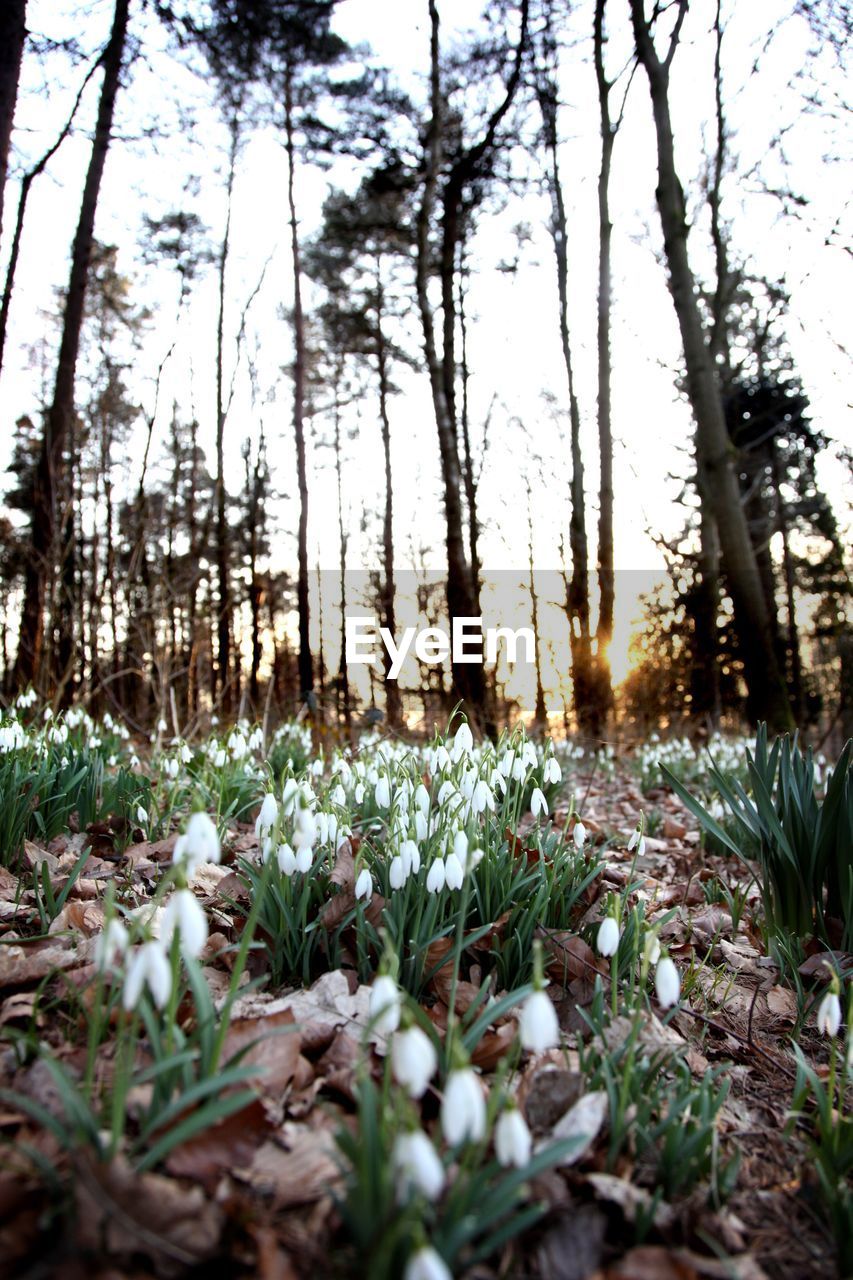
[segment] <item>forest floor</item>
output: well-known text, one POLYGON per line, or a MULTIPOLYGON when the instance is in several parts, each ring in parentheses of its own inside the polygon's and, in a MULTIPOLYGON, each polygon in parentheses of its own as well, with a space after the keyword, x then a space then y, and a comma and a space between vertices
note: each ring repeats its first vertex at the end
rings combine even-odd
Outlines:
MULTIPOLYGON (((610 777, 581 766, 571 780, 591 847, 607 845, 602 872, 585 894, 574 933, 541 930, 564 1047, 520 1058, 515 1093, 534 1137, 566 1136, 565 1115, 586 1117, 582 1143, 570 1159, 534 1178, 533 1194, 549 1206, 534 1226, 489 1257, 457 1271, 473 1280, 539 1276, 540 1280, 801 1280, 839 1275, 808 1156, 809 1124, 790 1115, 796 1072, 792 1036, 823 1079, 828 1074, 828 1041, 815 1030, 813 1013, 768 957, 758 919, 758 891, 743 864, 707 853, 691 816, 667 788, 641 790, 635 774, 616 769, 610 777), (705 1181, 665 1199, 633 1141, 612 1155, 610 1109, 586 1090, 582 1059, 596 977, 607 998, 609 968, 582 937, 601 917, 605 895, 628 888, 650 918, 665 918, 658 935, 682 974, 682 1000, 666 1018, 648 1010, 642 1034, 647 1056, 663 1049, 686 1063, 697 1087, 717 1068, 730 1089, 716 1116, 715 1161, 741 1157, 735 1186, 716 1204, 705 1181), (653 816, 640 857, 611 834, 631 832, 641 811, 653 816)), ((265 1068, 245 1106, 172 1147, 158 1165, 141 1169, 122 1151, 105 1163, 86 1142, 68 1143, 68 1106, 44 1050, 76 1081, 87 1073, 87 1010, 102 994, 94 952, 104 925, 107 886, 144 905, 173 858, 176 834, 151 842, 138 830, 126 848, 106 821, 83 832, 65 832, 44 846, 29 840, 17 868, 0 870, 0 1270, 9 1276, 139 1280, 149 1276, 250 1276, 273 1280, 372 1274, 335 1255, 341 1235, 339 1129, 354 1129, 360 1065, 367 1051, 374 1079, 382 1078, 384 1045, 376 1036, 368 1050, 369 991, 348 959, 304 988, 253 986, 232 1008, 225 1053, 250 1045, 242 1064, 265 1068), (87 845, 93 851, 46 929, 45 883, 59 896, 87 845)), ((223 839, 222 862, 203 865, 191 886, 212 925, 199 964, 217 1008, 226 997, 248 906, 237 859, 258 856, 254 822, 231 822, 223 839)), ((504 1070, 515 1021, 501 1014, 473 1056, 485 1079, 504 1070)), ((420 1001, 439 1036, 447 1025, 451 997, 447 971, 438 967, 420 1001)), ((120 1017, 114 1011, 94 1062, 94 1080, 106 1086, 117 1069, 120 1017)), ((343 845, 336 862, 338 897, 352 906, 356 872, 352 844, 343 845)), ((471 944, 456 995, 457 1012, 473 1000, 481 974, 476 946, 471 944)), ((143 1112, 152 1086, 150 1077, 128 1101, 128 1116, 143 1112)), ((513 836, 521 858, 532 819, 526 815, 513 836)), ((551 816, 558 829, 570 817, 568 801, 559 799, 551 816)), ((821 975, 817 953, 803 967, 806 986, 821 975)), ((435 1123, 436 1100, 426 1096, 425 1124, 435 1123)), ((261 959, 253 953, 247 974, 263 976, 261 959)), ((176 1021, 193 1016, 182 1004, 176 1021)))

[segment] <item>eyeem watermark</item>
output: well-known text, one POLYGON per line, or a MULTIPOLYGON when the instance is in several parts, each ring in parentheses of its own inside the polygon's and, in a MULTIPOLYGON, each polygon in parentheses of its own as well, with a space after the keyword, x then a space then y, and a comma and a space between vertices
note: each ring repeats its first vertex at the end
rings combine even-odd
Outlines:
POLYGON ((385 664, 380 660, 379 645, 383 646, 390 659, 388 678, 398 680, 403 664, 411 652, 424 665, 439 665, 449 658, 453 664, 496 663, 500 647, 505 647, 507 664, 514 665, 519 659, 519 647, 524 646, 523 662, 535 662, 535 638, 532 628, 511 629, 507 627, 483 628, 482 617, 455 617, 450 632, 439 627, 417 628, 413 626, 405 628, 398 641, 388 629, 379 625, 375 617, 347 617, 345 627, 346 662, 378 666, 385 664))

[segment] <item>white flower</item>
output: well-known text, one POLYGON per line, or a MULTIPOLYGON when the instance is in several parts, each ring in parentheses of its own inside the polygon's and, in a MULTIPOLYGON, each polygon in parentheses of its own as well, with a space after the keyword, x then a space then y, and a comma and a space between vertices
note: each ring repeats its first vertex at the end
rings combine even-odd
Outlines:
POLYGON ((604 957, 611 957, 615 955, 618 949, 620 934, 618 922, 611 916, 607 916, 602 923, 598 932, 596 946, 600 955, 604 957))
POLYGON ((428 815, 430 804, 430 798, 427 789, 421 782, 414 793, 414 802, 418 810, 424 815, 428 815))
POLYGON ((123 956, 127 951, 129 943, 129 937, 127 929, 119 919, 113 917, 107 923, 103 931, 96 940, 94 951, 94 962, 97 967, 102 970, 110 966, 116 955, 123 956))
POLYGON ((284 784, 282 795, 282 810, 285 817, 291 816, 295 807, 299 788, 297 782, 292 778, 288 778, 284 784))
POLYGON ((171 968, 162 945, 160 941, 151 941, 141 946, 129 962, 123 990, 122 1000, 125 1010, 129 1011, 137 1007, 144 985, 148 986, 155 1004, 160 1009, 164 1008, 170 996, 172 985, 172 977, 171 968))
POLYGON ((403 1280, 453 1280, 452 1273, 439 1253, 429 1245, 424 1245, 411 1255, 405 1267, 403 1280))
POLYGON ((655 975, 655 985, 658 1002, 664 1010, 677 1004, 680 994, 680 979, 678 971, 674 963, 668 955, 664 955, 658 960, 655 975))
POLYGON ((173 894, 164 908, 160 930, 160 940, 167 950, 175 931, 179 934, 181 953, 185 956, 198 957, 207 941, 208 933, 208 925, 204 911, 193 894, 189 889, 182 889, 173 894))
POLYGON ((409 1097, 414 1099, 422 1097, 438 1065, 437 1055, 432 1040, 420 1027, 414 1025, 406 1029, 395 1032, 391 1042, 391 1064, 394 1078, 406 1091, 409 1097))
POLYGON ((533 791, 531 798, 530 807, 531 814, 536 818, 541 814, 548 815, 549 811, 546 799, 540 788, 536 787, 533 791))
POLYGON ((391 861, 389 868, 389 882, 391 890, 398 890, 406 883, 406 876, 404 864, 402 857, 398 854, 391 861))
POLYGON ((633 851, 636 847, 638 857, 643 857, 646 845, 644 836, 641 836, 638 829, 633 832, 628 844, 628 851, 633 851))
POLYGON ((277 858, 279 869, 282 873, 289 878, 296 872, 296 857, 293 850, 289 844, 285 842, 278 847, 277 854, 277 858))
POLYGON ((532 1137, 524 1118, 517 1108, 513 1107, 502 1112, 495 1127, 494 1139, 495 1151, 499 1163, 505 1167, 513 1166, 520 1169, 529 1163, 532 1147, 532 1137))
POLYGON ((381 809, 389 809, 391 800, 389 781, 387 775, 382 774, 379 778, 376 784, 374 796, 377 807, 381 809))
POLYGON ((417 874, 420 868, 420 853, 417 844, 408 838, 401 843, 400 853, 405 873, 407 879, 410 874, 417 874))
POLYGON ((147 826, 149 820, 149 816, 146 810, 143 806, 139 805, 136 810, 136 821, 142 826, 147 826))
POLYGON ((356 879, 355 888, 355 900, 368 899, 372 897, 373 887, 372 878, 369 870, 364 866, 356 879))
POLYGON ((582 849, 586 839, 587 833, 586 829, 582 822, 579 821, 575 823, 573 831, 573 839, 576 850, 582 849))
POLYGON ((311 850, 318 837, 318 828, 317 819, 311 809, 306 807, 297 809, 292 841, 295 850, 311 850))
POLYGON ((823 997, 817 1011, 817 1028, 821 1033, 830 1037, 835 1037, 839 1030, 842 1018, 842 1012, 839 997, 834 991, 828 990, 823 997))
POLYGON ((187 879, 192 879, 199 867, 206 863, 219 863, 221 855, 221 846, 216 827, 208 815, 197 811, 190 816, 184 835, 177 839, 173 853, 173 864, 183 864, 187 879))
POLYGON ((354 802, 359 806, 363 803, 365 796, 365 787, 362 782, 358 782, 354 790, 354 802))
POLYGON ((495 806, 495 802, 493 793, 488 784, 484 779, 480 779, 476 784, 471 799, 471 805, 474 812, 479 813, 485 812, 486 809, 494 812, 495 806))
POLYGON ((562 770, 555 756, 551 756, 546 760, 543 772, 543 780, 546 784, 555 783, 559 783, 562 779, 562 770))
POLYGON ((339 783, 332 789, 330 797, 331 801, 341 807, 346 806, 346 793, 344 787, 339 783))
POLYGON ((471 752, 473 748, 473 736, 470 728, 464 720, 460 725, 454 737, 453 746, 451 750, 451 757, 454 762, 458 762, 463 755, 471 752))
POLYGON ((455 1146, 464 1141, 478 1142, 484 1137, 486 1130, 486 1104, 479 1078, 471 1068, 463 1068, 452 1071, 447 1080, 441 1110, 441 1123, 444 1136, 450 1145, 455 1146))
POLYGON ((270 832, 276 821, 278 810, 278 804, 275 796, 269 792, 264 799, 255 826, 255 834, 259 839, 270 832))
MULTIPOLYGON (((310 871, 313 860, 313 851, 311 845, 309 844, 297 848, 295 859, 295 869, 302 874, 306 874, 310 871)), ((299 833, 294 833, 294 842, 295 844, 299 833)))
POLYGON ((409 1133, 400 1134, 395 1141, 391 1156, 394 1175, 398 1179, 397 1198, 400 1203, 408 1199, 413 1191, 420 1192, 427 1200, 434 1201, 440 1196, 445 1184, 445 1171, 440 1158, 429 1138, 420 1129, 409 1133))
POLYGON ((523 1002, 519 1016, 519 1035, 523 1047, 535 1053, 540 1053, 559 1044, 559 1024, 554 1006, 544 990, 532 992, 523 1002))
POLYGON ((451 852, 445 860, 445 882, 447 887, 452 890, 458 889, 462 887, 464 876, 463 865, 460 861, 455 852, 451 852))
POLYGON ((371 988, 369 1000, 369 1015, 375 1031, 382 1035, 387 1035, 397 1030, 400 1021, 401 1003, 400 992, 394 979, 387 975, 380 975, 374 982, 371 988))
POLYGON ((444 860, 440 857, 436 857, 431 864, 427 875, 426 884, 426 888, 429 893, 434 893, 441 892, 445 886, 446 878, 446 874, 444 860))

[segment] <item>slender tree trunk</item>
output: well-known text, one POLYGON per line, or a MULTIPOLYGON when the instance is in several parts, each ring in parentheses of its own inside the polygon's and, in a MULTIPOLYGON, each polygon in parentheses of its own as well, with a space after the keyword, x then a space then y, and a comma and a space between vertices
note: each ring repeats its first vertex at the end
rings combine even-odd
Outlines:
MULTIPOLYGON (((390 422, 388 408, 389 395, 387 349, 384 331, 384 295, 381 273, 381 262, 377 258, 376 271, 376 347, 379 387, 379 411, 384 463, 385 495, 383 522, 383 577, 381 602, 384 626, 392 635, 396 635, 396 592, 394 568, 393 507, 393 493, 390 422)), ((386 719, 389 725, 395 728, 401 724, 401 700, 398 682, 389 677, 391 662, 386 650, 385 668, 386 719)))
POLYGON ((294 281, 293 328, 294 340, 294 391, 293 418, 297 460, 297 483, 299 499, 297 604, 298 614, 300 699, 308 698, 313 692, 313 668, 310 644, 309 574, 307 541, 308 529, 308 492, 304 419, 305 375, 305 337, 301 285, 301 260, 294 186, 295 168, 295 155, 292 69, 288 67, 285 79, 285 138, 288 163, 288 202, 291 236, 291 256, 294 281))
MULTIPOLYGON (((533 632, 538 639, 539 630, 538 599, 535 582, 534 559, 534 539, 531 485, 528 477, 526 482, 527 496, 528 550, 529 590, 531 604, 533 632)), ((536 690, 534 717, 534 727, 540 731, 547 729, 547 715, 542 678, 540 651, 541 647, 538 643, 534 646, 535 654, 535 668, 536 690)))
POLYGON ((611 411, 611 346, 612 277, 611 258, 612 224, 610 219, 609 194, 613 150, 618 122, 615 126, 610 113, 610 85, 604 68, 604 17, 606 0, 596 0, 594 23, 594 53, 600 115, 601 159, 598 183, 599 246, 598 304, 597 325, 598 391, 597 409, 600 469, 599 496, 598 552, 599 611, 596 632, 596 691, 600 717, 604 722, 612 709, 613 701, 609 655, 613 632, 615 589, 613 525, 613 453, 611 411))
POLYGON ((578 725, 582 731, 597 735, 600 729, 594 685, 590 629, 588 546, 585 515, 584 470, 580 439, 580 411, 576 393, 568 318, 568 273, 567 218, 558 161, 557 100, 556 82, 549 74, 540 81, 538 95, 550 165, 549 184, 552 201, 552 231, 557 271, 560 340, 568 384, 572 467, 570 490, 570 518, 569 535, 572 566, 567 595, 569 618, 574 706, 578 725))
MULTIPOLYGON (((343 375, 343 359, 341 358, 335 373, 334 398, 334 448, 338 519, 339 551, 340 633, 340 653, 338 679, 344 722, 348 735, 352 726, 351 704, 346 649, 346 620, 347 598, 346 583, 347 549, 348 541, 343 503, 343 482, 342 478, 343 464, 341 434, 341 413, 340 392, 343 375)), ((383 362, 380 358, 380 371, 383 362)))
POLYGON ((776 524, 782 543, 782 561, 785 586, 787 625, 787 641, 791 695, 794 713, 797 723, 802 724, 804 716, 804 708, 801 649, 796 617, 795 571, 790 546, 790 532, 787 505, 781 491, 781 479, 777 447, 775 439, 771 442, 772 456, 772 474, 776 503, 776 524))
POLYGON ((3 0, 0 10, 0 231, 2 231, 3 209, 3 199, 8 170, 8 160, 26 31, 26 0, 3 0))
MULTIPOLYGON (((452 405, 448 400, 445 363, 439 356, 436 344, 433 309, 429 294, 432 254, 430 230, 442 153, 443 110, 439 69, 439 16, 434 0, 429 0, 431 27, 430 91, 431 117, 425 145, 426 155, 423 195, 417 218, 417 254, 416 273, 417 295, 424 340, 425 357, 430 380, 437 429, 444 494, 447 566, 447 604, 450 618, 472 616, 474 607, 470 570, 465 553, 461 494, 462 486, 452 405)), ((452 670, 455 691, 466 703, 469 714, 476 717, 481 706, 482 667, 454 664, 452 670)))
POLYGON ((465 306, 464 241, 460 246, 458 314, 459 318, 461 358, 461 404, 460 421, 462 441, 462 457, 463 477, 468 511, 469 543, 471 562, 471 573, 476 613, 480 614, 481 578, 481 568, 479 548, 480 529, 477 498, 478 483, 474 468, 474 462, 470 436, 468 385, 469 376, 467 350, 467 320, 465 306))
POLYGON ((27 573, 16 667, 16 682, 23 686, 36 679, 40 667, 44 634, 44 602, 57 560, 57 486, 63 471, 63 452, 67 444, 74 412, 74 394, 77 362, 84 312, 84 299, 94 235, 94 225, 103 170, 110 141, 128 22, 129 0, 116 0, 111 35, 103 57, 103 78, 93 144, 82 196, 79 218, 72 249, 71 263, 53 401, 47 413, 43 442, 34 483, 32 526, 32 549, 33 571, 27 573))
POLYGON ((751 718, 767 720, 772 729, 787 728, 792 725, 790 706, 772 642, 771 626, 760 582, 756 560, 740 498, 718 382, 704 333, 687 248, 687 227, 683 193, 676 170, 669 104, 669 72, 686 10, 686 0, 679 0, 678 14, 667 58, 659 59, 644 13, 643 0, 630 0, 637 53, 648 77, 657 137, 658 163, 657 197, 674 305, 682 336, 687 374, 688 391, 697 426, 697 456, 703 491, 710 495, 719 534, 723 566, 734 607, 739 649, 744 664, 751 718))
POLYGON ((224 433, 227 415, 224 393, 224 325, 227 269, 230 247, 233 194, 239 139, 239 126, 236 116, 230 123, 230 144, 226 199, 226 221, 218 262, 218 300, 216 346, 216 453, 217 467, 215 491, 216 513, 216 551, 218 594, 217 633, 217 658, 214 666, 213 698, 220 692, 223 710, 227 713, 231 710, 233 689, 230 676, 231 622, 231 600, 229 562, 229 536, 224 468, 224 433))

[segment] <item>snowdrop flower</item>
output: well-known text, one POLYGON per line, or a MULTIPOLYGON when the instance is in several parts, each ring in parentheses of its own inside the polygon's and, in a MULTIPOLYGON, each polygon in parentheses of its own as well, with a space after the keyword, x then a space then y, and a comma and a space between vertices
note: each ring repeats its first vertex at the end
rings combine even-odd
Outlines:
POLYGON ((531 798, 530 807, 531 814, 536 818, 541 814, 548 815, 549 811, 546 799, 541 789, 537 787, 533 791, 531 798))
POLYGON ((365 787, 362 782, 358 782, 354 790, 354 802, 359 806, 364 803, 365 793, 365 787))
POLYGON ((430 804, 430 799, 429 794, 422 782, 417 788, 414 794, 414 802, 420 812, 424 815, 428 815, 430 804))
POLYGON ((455 852, 451 852, 445 860, 444 866, 446 886, 451 890, 460 889, 462 886, 464 878, 463 865, 460 861, 455 852))
POLYGON ((110 966, 116 956, 123 957, 127 951, 129 943, 129 937, 127 929, 119 919, 113 917, 107 923, 103 931, 96 940, 94 951, 94 962, 98 969, 103 970, 110 966))
POLYGON ((174 848, 172 860, 175 865, 182 865, 187 879, 191 880, 203 863, 219 863, 221 856, 221 846, 216 826, 206 813, 197 812, 190 815, 184 835, 178 837, 174 848))
POLYGON ((288 778, 284 784, 282 794, 282 812, 285 817, 290 817, 293 813, 295 807, 299 789, 296 781, 292 778, 288 778))
POLYGON ((391 1064, 394 1078, 405 1090, 410 1098, 416 1099, 422 1097, 438 1065, 437 1055, 432 1040, 420 1027, 414 1025, 406 1029, 395 1032, 391 1042, 391 1064))
POLYGON ((658 960, 655 975, 655 986, 658 1002, 664 1010, 678 1003, 680 992, 680 979, 678 971, 674 963, 668 955, 664 955, 658 960))
POLYGON ((256 837, 261 838, 269 833, 274 825, 278 814, 278 804, 274 794, 268 793, 264 799, 255 826, 256 837))
MULTIPOLYGON (((313 861, 313 850, 311 845, 307 844, 297 848, 295 859, 295 869, 302 874, 306 874, 310 871, 313 861)), ((294 842, 295 844, 298 833, 294 834, 294 842)))
POLYGON ((418 843, 423 843, 427 839, 429 827, 428 826, 427 817, 418 809, 414 815, 414 820, 415 836, 418 843))
POLYGON ((454 737, 453 746, 451 752, 451 757, 454 762, 458 762, 463 755, 470 754, 473 748, 473 736, 470 728, 467 722, 463 721, 458 728, 454 737))
POLYGON ((399 890, 405 883, 407 878, 402 857, 398 854, 392 858, 389 868, 389 883, 392 890, 399 890))
POLYGON ((164 718, 160 718, 157 724, 157 731, 160 735, 166 733, 168 728, 167 723, 164 718))
POLYGON ((660 946, 659 941, 655 932, 651 931, 647 933, 644 945, 644 951, 646 963, 650 966, 656 966, 660 958, 660 946))
POLYGON ((289 844, 285 842, 278 847, 277 854, 277 860, 280 872, 289 878, 296 872, 296 856, 293 850, 289 844))
POLYGON ((842 1012, 839 997, 835 990, 831 989, 824 995, 818 1008, 816 1022, 818 1031, 829 1037, 835 1037, 839 1031, 842 1019, 842 1012))
POLYGON ((395 1141, 391 1157, 393 1170, 397 1180, 397 1203, 403 1203, 415 1192, 420 1192, 428 1201, 435 1201, 440 1196, 445 1184, 445 1172, 442 1162, 431 1141, 422 1130, 400 1134, 395 1141))
POLYGON ((551 755, 545 762, 543 773, 543 781, 547 784, 554 784, 559 783, 562 779, 562 770, 555 756, 551 755))
POLYGON ((171 969, 162 945, 160 941, 152 941, 142 945, 132 958, 128 966, 122 997, 123 1006, 127 1012, 137 1007, 143 988, 147 985, 156 1006, 160 1009, 164 1008, 170 996, 172 987, 172 976, 171 969))
POLYGON ((171 780, 175 780, 178 776, 179 768, 177 759, 170 758, 165 761, 163 766, 164 772, 171 780))
POLYGON ((375 1031, 386 1036, 397 1030, 400 1021, 401 1005, 400 992, 394 979, 388 975, 380 975, 374 982, 371 988, 369 1000, 369 1014, 375 1031))
POLYGON ((448 1077, 441 1108, 441 1125, 446 1140, 453 1147, 464 1141, 480 1142, 486 1133, 486 1104, 479 1078, 471 1068, 454 1069, 448 1077))
POLYGON ((575 823, 573 831, 573 841, 576 849, 581 850, 585 842, 587 834, 586 828, 582 822, 579 821, 575 823))
POLYGON ((356 880, 355 887, 355 896, 356 900, 365 899, 371 899, 373 891, 373 884, 371 874, 367 867, 363 867, 356 880))
POLYGON ((165 906, 160 929, 160 940, 164 947, 168 948, 174 934, 178 932, 181 952, 184 956, 198 957, 207 941, 208 933, 208 925, 204 911, 193 894, 189 889, 181 889, 174 893, 165 906))
POLYGON ((346 806, 346 793, 344 788, 339 782, 333 789, 331 793, 331 801, 341 807, 346 806))
POLYGON ((522 1047, 535 1053, 540 1053, 559 1045, 559 1024, 554 1006, 544 990, 535 990, 524 1001, 521 1007, 519 1018, 519 1033, 522 1047))
POLYGON ((409 839, 407 839, 402 842, 400 849, 400 853, 406 878, 411 874, 417 874, 420 868, 420 854, 417 843, 409 839))
POLYGON ((180 760, 185 764, 189 763, 192 759, 192 752, 187 743, 183 742, 181 745, 179 751, 180 760))
POLYGON ((297 810, 292 839, 292 843, 295 849, 311 851, 318 837, 318 825, 316 817, 309 808, 301 808, 297 810))
POLYGON ((405 1267, 403 1280, 453 1280, 452 1273, 439 1253, 429 1245, 424 1245, 411 1255, 405 1267))
POLYGON ((495 1129, 494 1137, 495 1153, 500 1164, 505 1167, 523 1168, 529 1163, 532 1147, 532 1136, 521 1112, 515 1106, 503 1111, 499 1117, 495 1129))
POLYGON ((639 828, 633 832, 628 844, 628 851, 630 852, 636 849, 639 857, 644 855, 646 845, 644 836, 640 832, 639 828))
POLYGON ((600 926, 597 937, 596 946, 600 955, 604 957, 611 957, 615 955, 618 949, 620 931, 618 923, 613 916, 607 916, 600 926))
POLYGON ((383 809, 389 809, 391 801, 389 780, 386 774, 382 774, 377 781, 374 794, 375 802, 378 808, 383 809))
POLYGON ((431 772, 435 774, 440 772, 450 764, 450 756, 445 746, 442 744, 437 748, 433 754, 431 762, 431 772))
POLYGON ((136 809, 136 820, 142 827, 147 826, 149 820, 149 816, 144 806, 138 805, 136 809))
POLYGON ((476 784, 471 799, 471 806, 474 812, 478 814, 487 810, 494 811, 495 807, 495 802, 493 793, 488 784, 484 779, 480 779, 476 784))
POLYGON ((498 767, 500 772, 504 778, 509 777, 514 765, 515 758, 515 754, 514 750, 510 749, 505 752, 500 761, 498 767))
POLYGON ((446 878, 445 864, 443 859, 439 856, 434 859, 429 869, 426 882, 426 888, 429 893, 434 893, 441 892, 445 886, 446 878))

